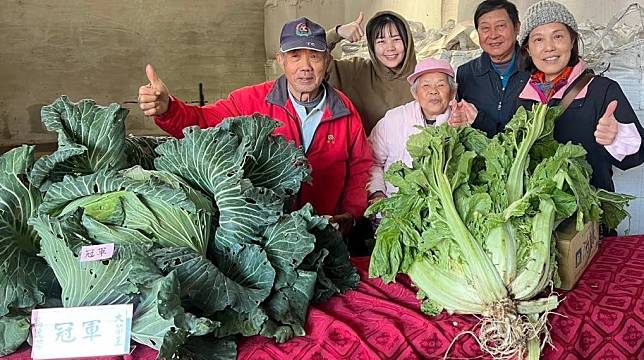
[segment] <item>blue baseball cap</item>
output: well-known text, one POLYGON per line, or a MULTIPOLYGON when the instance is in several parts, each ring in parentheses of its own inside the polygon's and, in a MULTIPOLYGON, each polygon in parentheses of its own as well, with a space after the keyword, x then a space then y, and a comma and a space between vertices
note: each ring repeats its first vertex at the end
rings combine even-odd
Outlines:
POLYGON ((322 52, 327 51, 326 33, 323 27, 316 23, 311 21, 305 17, 303 17, 287 23, 283 26, 280 37, 280 51, 284 53, 290 51, 300 49, 308 49, 322 52))

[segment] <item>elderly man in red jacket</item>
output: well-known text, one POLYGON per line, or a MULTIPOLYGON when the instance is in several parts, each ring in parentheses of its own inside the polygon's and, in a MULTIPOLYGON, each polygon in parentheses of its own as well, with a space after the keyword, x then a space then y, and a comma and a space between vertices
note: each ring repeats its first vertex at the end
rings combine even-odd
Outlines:
POLYGON ((321 26, 305 18, 300 18, 284 25, 280 39, 280 51, 277 55, 277 61, 285 74, 276 80, 242 88, 231 92, 227 98, 202 107, 189 105, 169 94, 169 90, 150 64, 145 68, 150 83, 139 88, 139 105, 145 115, 153 116, 157 124, 171 135, 180 138, 184 127, 196 125, 205 128, 218 125, 225 118, 260 113, 283 123, 274 132, 303 147, 312 169, 312 184, 303 184, 298 205, 310 202, 319 214, 331 215, 331 221, 338 224, 344 236, 350 231, 356 219, 362 216, 367 204, 366 187, 372 160, 369 146, 358 113, 348 98, 324 81, 325 71, 331 59, 327 46, 325 32, 321 26))

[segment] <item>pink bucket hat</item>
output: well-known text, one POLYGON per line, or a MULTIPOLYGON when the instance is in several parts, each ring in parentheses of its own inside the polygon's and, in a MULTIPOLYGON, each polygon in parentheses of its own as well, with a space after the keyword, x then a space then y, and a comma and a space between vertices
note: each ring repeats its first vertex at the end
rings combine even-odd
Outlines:
POLYGON ((454 77, 455 75, 454 71, 451 65, 445 60, 436 59, 432 58, 428 58, 423 60, 416 65, 414 73, 407 77, 407 81, 411 84, 419 77, 427 73, 432 72, 438 72, 446 74, 449 76, 454 77))

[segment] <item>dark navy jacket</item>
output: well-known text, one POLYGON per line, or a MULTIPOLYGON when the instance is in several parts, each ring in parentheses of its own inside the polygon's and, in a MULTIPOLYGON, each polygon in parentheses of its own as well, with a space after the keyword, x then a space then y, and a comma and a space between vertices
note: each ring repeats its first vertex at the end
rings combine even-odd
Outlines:
MULTIPOLYGON (((517 106, 518 95, 530 78, 530 73, 516 70, 516 62, 505 92, 502 88, 502 82, 497 72, 493 69, 490 57, 487 53, 458 67, 456 79, 458 84, 457 94, 458 100, 465 100, 475 106, 479 112, 472 126, 487 133, 490 137, 502 130, 515 113, 517 106)), ((518 45, 515 49, 515 54, 520 54, 518 45)))

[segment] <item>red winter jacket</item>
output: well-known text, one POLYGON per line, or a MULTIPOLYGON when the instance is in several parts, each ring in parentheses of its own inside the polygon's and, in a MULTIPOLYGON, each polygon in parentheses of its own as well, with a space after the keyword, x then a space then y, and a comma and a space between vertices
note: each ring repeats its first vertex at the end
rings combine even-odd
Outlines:
MULTIPOLYGON (((327 215, 335 215, 348 212, 356 219, 362 215, 367 205, 367 185, 372 158, 370 148, 364 132, 360 117, 349 99, 343 94, 324 83, 327 90, 327 101, 322 119, 315 133, 306 155, 312 169, 312 183, 302 185, 298 206, 310 202, 318 214, 327 215)), ((205 128, 217 125, 225 118, 259 113, 281 122, 284 125, 274 130, 274 135, 280 135, 295 142, 296 146, 302 146, 300 121, 288 95, 286 78, 282 76, 276 80, 242 88, 231 92, 228 98, 202 107, 189 105, 173 97, 168 111, 160 117, 155 117, 155 122, 164 130, 173 136, 179 138, 183 137, 182 128, 195 125, 205 128)))

